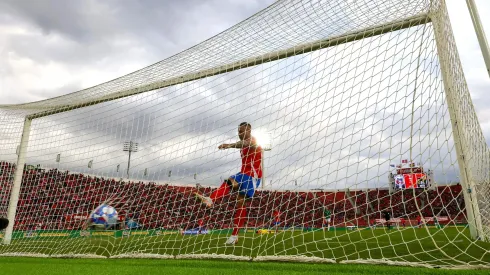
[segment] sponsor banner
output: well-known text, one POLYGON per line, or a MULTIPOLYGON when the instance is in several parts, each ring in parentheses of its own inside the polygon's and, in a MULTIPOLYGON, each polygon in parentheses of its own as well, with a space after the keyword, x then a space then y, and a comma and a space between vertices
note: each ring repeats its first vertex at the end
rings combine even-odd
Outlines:
MULTIPOLYGON (((135 231, 127 230, 101 231, 81 230, 33 230, 31 231, 15 231, 13 235, 13 239, 20 239, 27 238, 25 239, 44 238, 77 238, 84 237, 82 238, 91 237, 116 237, 143 236, 159 236, 179 234, 179 231, 175 230, 133 230, 135 231)), ((202 234, 206 234, 209 232, 207 230, 203 230, 202 234)), ((0 239, 4 237, 4 233, 0 233, 0 239)))
POLYGON ((24 232, 23 235, 24 238, 37 238, 56 237, 72 237, 72 233, 69 231, 27 231, 29 232, 24 232))
MULTIPOLYGON (((136 236, 138 235, 142 236, 146 236, 150 235, 150 232, 148 231, 131 231, 130 234, 132 236, 136 236)), ((152 233, 151 235, 153 235, 152 233)))
POLYGON ((203 234, 207 234, 209 233, 208 230, 204 229, 206 230, 201 230, 201 231, 200 233, 198 229, 192 229, 190 230, 186 230, 182 233, 185 235, 192 235, 203 234))
POLYGON ((155 236, 172 235, 177 234, 180 232, 176 230, 147 230, 143 231, 139 230, 125 230, 116 237, 118 237, 123 236, 121 237, 138 236, 144 236, 142 237, 149 236, 155 236))
POLYGON ((173 235, 178 234, 181 232, 177 231, 162 231, 161 230, 160 235, 173 235))
POLYGON ((91 236, 110 236, 115 237, 115 235, 117 231, 92 231, 91 234, 91 236))
POLYGON ((39 233, 39 237, 68 237, 72 235, 68 232, 42 232, 44 233, 39 233))
POLYGON ((54 238, 61 237, 78 237, 78 231, 59 230, 57 231, 53 230, 49 231, 35 230, 37 231, 32 230, 34 231, 26 231, 16 232, 14 233, 14 237, 15 239, 26 238, 51 238, 56 237, 54 238))
POLYGON ((33 238, 38 237, 38 233, 36 232, 31 232, 33 231, 25 233, 24 234, 24 238, 33 238))
MULTIPOLYGON (((445 222, 449 221, 449 217, 447 216, 442 216, 440 217, 436 217, 438 222, 445 222)), ((388 221, 391 223, 401 223, 401 219, 399 218, 392 218, 388 221)), ((426 221, 424 222, 432 222, 434 221, 434 217, 424 217, 422 218, 426 221)), ((384 223, 387 221, 384 219, 375 219, 375 222, 378 223, 384 223)), ((417 220, 415 219, 405 219, 408 225, 410 222, 410 220, 413 221, 417 220)))

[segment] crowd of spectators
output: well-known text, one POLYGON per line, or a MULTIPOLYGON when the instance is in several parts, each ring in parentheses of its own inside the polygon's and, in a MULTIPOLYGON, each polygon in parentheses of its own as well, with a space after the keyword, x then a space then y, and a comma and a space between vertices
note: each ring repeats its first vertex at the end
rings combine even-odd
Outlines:
MULTIPOLYGON (((198 222, 202 220, 208 229, 224 229, 232 227, 236 198, 233 194, 218 200, 213 208, 209 209, 198 203, 193 194, 198 191, 208 195, 214 190, 210 187, 184 186, 116 180, 57 170, 25 169, 20 192, 14 228, 18 230, 32 230, 36 229, 53 230, 67 229, 72 230, 83 228, 90 213, 104 202, 116 208, 122 225, 129 220, 144 229, 186 229, 198 227, 198 222)), ((254 197, 249 204, 247 227, 269 227, 273 223, 273 211, 280 211, 283 226, 287 227, 320 228, 323 223, 323 209, 327 208, 332 212, 332 226, 366 226, 372 224, 372 220, 381 219, 384 212, 389 211, 394 218, 415 219, 421 214, 426 217, 439 216, 447 216, 452 222, 465 223, 463 194, 460 185, 439 186, 434 190, 411 189, 399 190, 391 194, 387 189, 378 189, 355 191, 313 191, 309 192, 257 190, 254 197)), ((5 215, 13 181, 14 165, 4 162, 0 162, 0 215, 5 215)))

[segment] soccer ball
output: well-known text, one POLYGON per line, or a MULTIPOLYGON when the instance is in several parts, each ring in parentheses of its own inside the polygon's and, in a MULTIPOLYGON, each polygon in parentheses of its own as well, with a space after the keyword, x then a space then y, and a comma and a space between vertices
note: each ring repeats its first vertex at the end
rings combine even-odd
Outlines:
POLYGON ((91 215, 91 219, 93 223, 98 224, 105 224, 103 225, 113 224, 117 223, 118 218, 118 214, 115 208, 109 205, 105 204, 103 204, 98 207, 91 215))

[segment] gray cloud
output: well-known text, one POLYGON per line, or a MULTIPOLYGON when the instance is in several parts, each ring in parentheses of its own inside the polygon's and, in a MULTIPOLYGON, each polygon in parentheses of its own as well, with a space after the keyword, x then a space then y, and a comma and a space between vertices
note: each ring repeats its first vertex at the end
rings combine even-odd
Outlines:
POLYGON ((153 62, 158 61, 224 30, 231 25, 237 23, 256 12, 272 1, 268 1, 260 3, 252 1, 238 1, 231 5, 223 5, 221 1, 198 1, 194 0, 178 1, 107 1, 103 2, 93 1, 79 1, 75 2, 59 1, 13 1, 3 1, 0 7, 4 14, 17 19, 10 22, 20 21, 40 30, 43 37, 32 37, 30 41, 26 36, 14 37, 13 44, 24 56, 30 57, 40 62, 57 61, 62 61, 75 66, 82 64, 90 66, 90 62, 96 62, 108 57, 127 54, 126 50, 134 48, 147 52, 146 58, 154 58, 153 62), (51 39, 57 36, 65 40, 60 43, 44 43, 35 39, 51 39), (33 43, 42 47, 32 47, 33 43), (49 51, 50 55, 42 54, 49 51))
POLYGON ((39 100, 39 95, 45 98, 51 97, 53 93, 45 93, 46 90, 61 89, 64 94, 109 80, 156 62, 194 45, 218 33, 248 17, 272 2, 237 1, 229 5, 225 5, 220 1, 111 1, 107 2, 89 1, 76 2, 58 1, 1 1, 0 6, 0 20, 6 23, 4 31, 5 47, 0 49, 0 66, 3 80, 0 84, 0 94, 21 93, 25 98, 10 97, 7 102, 17 103, 39 100), (56 81, 65 82, 64 88, 41 80, 44 74, 60 74, 56 81), (28 73, 24 81, 32 82, 16 85, 8 80, 20 79, 28 73), (75 87, 66 84, 71 83, 81 83, 75 87))

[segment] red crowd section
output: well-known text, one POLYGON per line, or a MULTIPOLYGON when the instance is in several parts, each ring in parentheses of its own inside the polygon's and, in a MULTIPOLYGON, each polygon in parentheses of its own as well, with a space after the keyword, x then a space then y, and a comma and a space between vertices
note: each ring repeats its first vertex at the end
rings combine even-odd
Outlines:
MULTIPOLYGON (((49 171, 37 170, 24 171, 14 228, 15 230, 52 229, 81 229, 90 213, 101 204, 106 202, 118 210, 122 228, 128 219, 133 219, 144 229, 186 229, 198 227, 198 223, 201 219, 208 229, 231 228, 235 208, 236 196, 232 194, 217 201, 213 207, 209 209, 200 204, 193 195, 196 191, 209 195, 214 189, 198 187, 163 185, 153 183, 129 182, 58 171, 54 169, 49 171)), ((247 203, 248 213, 247 227, 270 227, 273 221, 273 212, 278 209, 281 213, 282 226, 291 227, 321 228, 323 223, 323 212, 324 206, 332 212, 331 225, 341 227, 353 225, 361 227, 371 225, 378 219, 382 219, 387 210, 393 218, 403 218, 407 220, 414 220, 421 214, 425 217, 440 216, 449 217, 448 223, 466 223, 463 195, 460 185, 439 186, 436 190, 423 190, 417 189, 401 190, 391 194, 386 189, 374 189, 358 191, 316 191, 306 192, 257 190, 254 197, 247 203)), ((13 164, 2 162, 0 166, 0 215, 6 215, 14 169, 13 164)))

